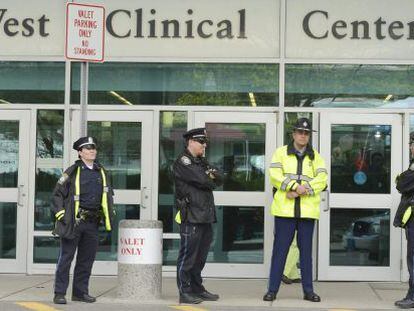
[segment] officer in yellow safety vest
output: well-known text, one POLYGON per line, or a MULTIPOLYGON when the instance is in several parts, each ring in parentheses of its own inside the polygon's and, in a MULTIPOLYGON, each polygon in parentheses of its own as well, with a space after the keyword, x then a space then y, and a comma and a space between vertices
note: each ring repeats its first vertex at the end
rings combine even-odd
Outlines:
POLYGON ((65 171, 55 186, 51 205, 56 219, 55 227, 53 234, 60 237, 60 251, 56 270, 54 288, 54 304, 67 304, 65 296, 69 281, 69 271, 75 252, 77 251, 76 265, 74 271, 72 297, 72 301, 78 301, 90 303, 95 302, 96 298, 89 295, 88 285, 98 246, 98 229, 100 222, 104 224, 106 231, 111 231, 112 227, 111 221, 113 201, 113 193, 108 180, 107 172, 96 160, 97 153, 96 146, 96 139, 92 137, 82 137, 73 144, 73 148, 78 152, 79 159, 65 171))
POLYGON ((409 288, 405 298, 402 299, 395 302, 395 305, 403 309, 414 308, 414 222, 412 214, 412 209, 414 205, 414 133, 411 133, 410 138, 410 150, 412 158, 408 169, 400 174, 396 179, 396 188, 401 194, 401 200, 394 219, 394 226, 404 228, 406 233, 407 245, 407 265, 409 273, 409 288))
POLYGON ((314 223, 319 217, 320 193, 327 187, 327 172, 324 161, 317 151, 309 143, 310 135, 312 131, 311 122, 306 118, 300 118, 294 126, 293 135, 293 141, 288 145, 278 148, 273 155, 270 167, 270 179, 272 184, 277 190, 274 195, 274 199, 271 208, 271 213, 274 217, 274 240, 268 289, 263 298, 264 301, 271 301, 275 300, 281 281, 289 248, 296 232, 297 236, 297 242, 300 252, 300 262, 304 299, 314 302, 320 302, 320 297, 313 291, 312 274, 312 243, 314 223))

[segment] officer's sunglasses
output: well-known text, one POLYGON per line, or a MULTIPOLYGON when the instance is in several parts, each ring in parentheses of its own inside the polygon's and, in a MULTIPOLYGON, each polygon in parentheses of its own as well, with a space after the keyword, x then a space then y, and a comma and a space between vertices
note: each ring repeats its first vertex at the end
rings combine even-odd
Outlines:
POLYGON ((310 135, 310 131, 305 130, 301 129, 297 129, 294 131, 300 135, 310 136, 308 135, 310 135))
POLYGON ((203 145, 203 144, 207 144, 208 142, 209 141, 205 138, 193 138, 193 140, 203 145))
POLYGON ((96 148, 96 146, 91 144, 87 145, 86 145, 81 148, 84 148, 88 150, 95 150, 96 148))

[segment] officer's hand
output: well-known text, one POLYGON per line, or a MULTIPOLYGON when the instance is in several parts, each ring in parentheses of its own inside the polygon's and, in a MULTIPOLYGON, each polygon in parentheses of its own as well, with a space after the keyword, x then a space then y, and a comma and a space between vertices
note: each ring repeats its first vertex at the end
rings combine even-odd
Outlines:
POLYGON ((215 169, 209 168, 206 172, 206 173, 211 179, 215 179, 216 177, 215 173, 218 171, 215 169))
POLYGON ((302 195, 306 194, 307 192, 307 190, 305 186, 303 185, 298 185, 298 187, 296 189, 297 194, 302 195))
POLYGON ((65 210, 62 210, 57 213, 55 215, 56 220, 61 221, 59 222, 65 223, 64 220, 65 210))
POLYGON ((299 194, 297 192, 293 191, 289 191, 286 193, 286 197, 289 199, 293 199, 299 196, 299 194))

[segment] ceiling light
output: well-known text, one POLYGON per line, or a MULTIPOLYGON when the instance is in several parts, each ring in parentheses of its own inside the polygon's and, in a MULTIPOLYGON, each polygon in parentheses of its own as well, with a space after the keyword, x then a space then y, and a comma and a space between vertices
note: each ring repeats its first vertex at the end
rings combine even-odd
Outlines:
POLYGON ((107 92, 116 98, 123 103, 127 105, 133 105, 133 104, 123 97, 116 92, 114 91, 109 91, 111 92, 107 92))
POLYGON ((251 106, 255 107, 257 106, 254 95, 252 92, 247 93, 249 94, 250 102, 251 102, 251 106))

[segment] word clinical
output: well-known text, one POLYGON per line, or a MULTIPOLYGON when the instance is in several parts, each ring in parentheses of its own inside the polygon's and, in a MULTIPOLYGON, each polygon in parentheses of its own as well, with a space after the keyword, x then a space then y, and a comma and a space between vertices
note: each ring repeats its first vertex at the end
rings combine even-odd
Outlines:
MULTIPOLYGON (((200 21, 196 21, 192 19, 188 19, 182 24, 178 19, 168 19, 158 22, 155 17, 157 13, 155 9, 150 10, 151 19, 145 19, 145 15, 142 9, 137 9, 133 12, 123 9, 117 9, 108 14, 106 21, 106 27, 109 34, 117 38, 125 38, 133 36, 136 38, 183 38, 191 39, 197 36, 204 39, 209 38, 214 36, 219 39, 227 38, 232 40, 236 35, 236 31, 238 31, 237 35, 237 39, 247 39, 246 32, 246 9, 238 10, 238 15, 237 26, 230 19, 226 19, 216 22, 210 19, 205 19, 200 21), (134 28, 134 33, 132 34, 132 26, 126 31, 122 32, 114 26, 113 21, 116 18, 118 22, 121 18, 124 22, 131 22, 134 28), (159 35, 159 26, 163 33, 159 35)), ((187 10, 188 17, 192 16, 194 12, 191 8, 187 10)))

